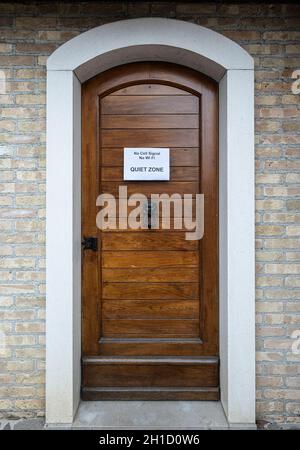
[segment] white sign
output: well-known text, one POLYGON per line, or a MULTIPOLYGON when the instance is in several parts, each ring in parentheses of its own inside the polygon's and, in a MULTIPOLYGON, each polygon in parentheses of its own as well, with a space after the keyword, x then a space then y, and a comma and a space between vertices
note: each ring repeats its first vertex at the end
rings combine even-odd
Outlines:
POLYGON ((124 168, 123 172, 124 180, 140 180, 138 181, 147 180, 151 181, 160 180, 170 180, 169 148, 124 148, 124 168))

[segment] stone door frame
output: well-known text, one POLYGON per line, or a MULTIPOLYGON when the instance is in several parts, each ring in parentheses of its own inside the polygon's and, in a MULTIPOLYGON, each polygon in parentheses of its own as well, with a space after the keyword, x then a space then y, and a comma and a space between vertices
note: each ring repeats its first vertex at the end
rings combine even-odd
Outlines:
POLYGON ((46 331, 46 420, 48 424, 67 424, 72 423, 80 401, 81 313, 81 83, 101 72, 115 66, 136 61, 164 61, 178 63, 202 72, 219 82, 219 177, 219 217, 220 361, 221 400, 228 422, 232 424, 242 423, 252 425, 255 421, 255 282, 254 259, 254 63, 250 55, 238 45, 224 36, 201 26, 178 20, 157 18, 141 18, 121 21, 103 25, 85 32, 62 45, 49 57, 47 65, 47 282, 46 331))

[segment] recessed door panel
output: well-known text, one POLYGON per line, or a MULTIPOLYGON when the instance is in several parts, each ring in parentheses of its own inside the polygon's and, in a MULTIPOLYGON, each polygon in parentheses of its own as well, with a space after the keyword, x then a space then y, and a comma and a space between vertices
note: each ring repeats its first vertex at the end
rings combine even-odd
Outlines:
MULTIPOLYGON (((82 132, 83 137, 82 160, 82 228, 83 236, 96 236, 98 243, 97 249, 83 249, 82 382, 82 397, 88 399, 217 399, 219 395, 218 354, 218 327, 217 218, 218 214, 217 187, 218 180, 217 159, 218 152, 217 137, 218 94, 215 82, 192 70, 176 65, 161 63, 134 63, 107 71, 84 84, 83 89, 82 132), (204 237, 199 240, 186 240, 186 228, 177 229, 172 223, 169 229, 129 229, 99 230, 96 225, 96 216, 99 209, 96 205, 97 196, 107 192, 116 198, 116 224, 120 218, 119 203, 123 198, 119 186, 127 186, 126 196, 142 194, 149 198, 153 194, 204 194, 204 237), (123 181, 123 153, 125 147, 165 147, 170 149, 170 181, 123 181)), ((170 223, 179 214, 170 208, 170 223)))

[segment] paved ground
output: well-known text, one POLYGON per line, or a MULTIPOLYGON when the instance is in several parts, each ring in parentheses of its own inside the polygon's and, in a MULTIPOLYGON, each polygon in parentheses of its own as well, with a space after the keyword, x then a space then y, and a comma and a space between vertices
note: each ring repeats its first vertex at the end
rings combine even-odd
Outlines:
POLYGON ((44 425, 45 423, 44 418, 40 418, 42 419, 22 419, 10 420, 0 419, 0 430, 42 430, 44 429, 44 425))
MULTIPOLYGON (((38 419, 20 419, 10 420, 0 419, 0 430, 44 430, 45 424, 43 417, 38 419)), ((258 429, 270 430, 291 429, 289 430, 295 429, 300 430, 300 425, 286 424, 279 424, 269 423, 264 421, 260 421, 256 424, 258 429)), ((89 429, 93 429, 93 427, 83 427, 89 429)), ((78 429, 78 427, 74 427, 73 429, 78 429)), ((60 429, 64 429, 64 427, 60 427, 60 429)), ((70 427, 67 428, 70 429, 70 427)))

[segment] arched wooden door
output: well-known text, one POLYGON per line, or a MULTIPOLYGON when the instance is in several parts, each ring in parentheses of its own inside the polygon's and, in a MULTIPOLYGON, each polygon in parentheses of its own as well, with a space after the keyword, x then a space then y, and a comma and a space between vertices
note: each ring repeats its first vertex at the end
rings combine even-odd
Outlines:
POLYGON ((87 400, 108 399, 168 399, 215 400, 219 398, 218 339, 218 163, 218 90, 217 83, 193 70, 167 63, 148 62, 129 64, 109 70, 83 84, 82 108, 82 237, 97 237, 97 248, 82 250, 82 397, 87 400), (98 230, 96 224, 96 216, 99 209, 96 205, 97 196, 104 192, 118 196, 119 185, 127 185, 129 195, 138 192, 148 196, 152 193, 204 194, 205 213, 204 236, 201 240, 185 240, 185 230, 98 230), (166 147, 170 149, 170 181, 123 181, 123 152, 125 147, 166 147))

